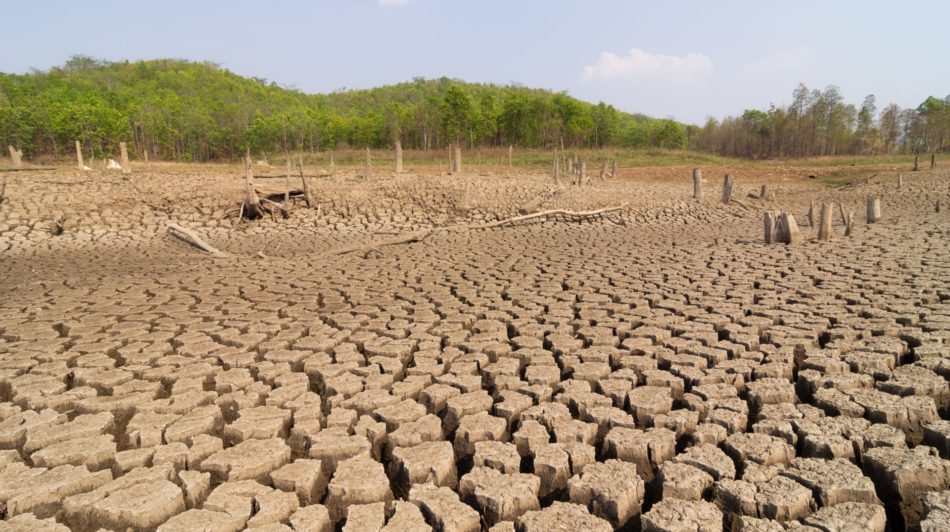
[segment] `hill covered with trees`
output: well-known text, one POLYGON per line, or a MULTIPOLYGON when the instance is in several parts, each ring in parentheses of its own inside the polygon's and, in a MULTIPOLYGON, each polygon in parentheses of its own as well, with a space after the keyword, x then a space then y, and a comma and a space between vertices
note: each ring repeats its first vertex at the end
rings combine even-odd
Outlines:
POLYGON ((259 79, 241 77, 214 64, 174 60, 107 62, 76 56, 62 66, 23 75, 0 74, 0 146, 13 145, 30 157, 71 155, 76 138, 99 156, 113 154, 119 141, 127 141, 133 155, 172 160, 204 161, 239 157, 247 148, 256 154, 303 150, 323 150, 338 147, 388 147, 398 138, 405 148, 436 149, 457 141, 465 146, 574 147, 626 146, 672 148, 685 147, 687 127, 677 122, 624 113, 609 105, 586 103, 562 93, 521 87, 466 83, 449 79, 415 79, 410 82, 364 90, 341 91, 328 94, 307 94, 259 79))

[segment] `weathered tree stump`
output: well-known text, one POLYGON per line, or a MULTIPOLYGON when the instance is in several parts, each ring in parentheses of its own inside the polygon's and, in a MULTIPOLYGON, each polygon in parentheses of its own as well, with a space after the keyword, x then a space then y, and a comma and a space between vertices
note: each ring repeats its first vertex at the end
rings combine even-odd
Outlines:
POLYGON ((395 173, 403 173, 403 153, 400 139, 396 139, 395 144, 395 173))
POLYGON ((367 170, 370 170, 372 168, 372 164, 370 148, 366 146, 365 151, 365 165, 367 170))
POLYGON ((8 145, 8 148, 12 162, 14 168, 22 168, 22 150, 18 150, 11 145, 8 145))
POLYGON ((259 197, 254 187, 253 183, 252 168, 249 154, 245 159, 245 196, 242 205, 242 216, 251 219, 257 219, 263 217, 265 211, 262 205, 259 197))
POLYGON ((935 153, 931 155, 931 158, 930 169, 935 169, 936 165, 936 157, 935 153))
POLYGON ((919 155, 916 155, 915 154, 913 171, 919 171, 919 155))
POLYGON ((847 217, 844 208, 843 203, 839 203, 838 206, 842 224, 845 225, 847 224, 847 217))
POLYGON ((732 192, 733 186, 733 178, 732 174, 727 173, 724 177, 723 185, 722 200, 723 204, 728 204, 730 200, 732 192))
POLYGON ((332 149, 329 153, 329 168, 331 173, 335 170, 335 166, 334 155, 332 151, 332 149))
MULTIPOLYGON (((939 213, 941 209, 941 205, 939 200, 937 200, 935 204, 935 212, 938 213, 939 213)), ((0 194, 0 200, 2 200, 2 194, 0 194)))
POLYGON ((815 207, 814 200, 810 200, 809 209, 807 213, 808 222, 810 227, 814 227, 815 223, 814 224, 815 207))
POLYGON ((509 167, 513 167, 513 145, 509 145, 508 154, 508 163, 509 167))
POLYGON ((768 184, 763 184, 760 189, 759 198, 761 200, 774 200, 774 194, 771 188, 768 184))
POLYGON ((599 178, 602 180, 606 180, 607 166, 607 161, 608 160, 604 159, 600 170, 600 174, 599 178))
POLYGON ((764 214, 764 238, 766 244, 773 244, 776 240, 777 225, 779 213, 776 211, 766 211, 764 214))
POLYGON ((850 237, 852 233, 853 229, 854 221, 854 213, 852 210, 848 215, 847 219, 845 223, 845 236, 850 237))
POLYGON ((827 241, 831 239, 832 231, 832 222, 833 204, 826 203, 822 202, 819 221, 818 238, 819 241, 827 241))
POLYGON ((612 179, 617 177, 617 160, 613 158, 612 165, 611 174, 610 176, 612 179))
POLYGON ((315 203, 309 184, 309 182, 304 173, 302 154, 298 154, 298 169, 302 183, 302 187, 304 191, 304 198, 308 208, 314 208, 315 203))
POLYGON ((586 180, 586 161, 580 160, 578 168, 577 180, 577 184, 580 188, 586 180))
MULTIPOLYGON (((0 180, 0 204, 2 204, 4 200, 5 188, 5 181, 1 179, 0 180)), ((939 205, 938 207, 938 213, 939 211, 939 205)))
POLYGON ((903 186, 903 178, 902 173, 898 173, 897 180, 897 184, 898 188, 902 188, 903 186))
POLYGON ((119 142, 120 154, 120 163, 122 170, 122 174, 127 174, 131 172, 126 142, 119 142))
POLYGON ((75 144, 77 163, 78 167, 81 171, 85 169, 84 161, 83 160, 82 149, 80 141, 76 139, 75 144))
POLYGON ((881 207, 880 198, 876 197, 870 197, 870 195, 867 199, 867 223, 875 223, 881 219, 881 207))
POLYGON ((456 143, 453 150, 452 167, 453 173, 462 173, 462 155, 460 143, 456 143))
POLYGON ((802 239, 802 235, 793 215, 783 212, 778 215, 778 221, 776 233, 776 241, 790 245, 800 243, 802 239))
POLYGON ((700 168, 693 168, 693 198, 697 200, 702 200, 703 196, 702 185, 702 173, 700 168))

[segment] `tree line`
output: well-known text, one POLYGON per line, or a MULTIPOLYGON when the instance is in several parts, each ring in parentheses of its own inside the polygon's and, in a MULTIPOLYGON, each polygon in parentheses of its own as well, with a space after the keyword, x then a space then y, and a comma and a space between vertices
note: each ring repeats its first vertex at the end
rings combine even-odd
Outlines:
POLYGON ((416 78, 410 82, 364 90, 344 90, 326 94, 305 94, 262 79, 241 77, 213 64, 176 60, 109 62, 76 55, 62 66, 21 75, 0 73, 0 146, 12 145, 31 157, 71 155, 75 139, 97 156, 113 155, 119 142, 126 141, 133 156, 182 161, 203 161, 238 158, 247 150, 260 154, 325 150, 347 147, 387 148, 399 140, 405 149, 439 149, 457 142, 465 147, 514 145, 527 148, 597 148, 611 146, 685 148, 687 140, 687 126, 669 119, 654 119, 644 115, 624 113, 605 103, 591 104, 560 93, 511 85, 473 84, 445 78, 430 80, 416 78))
POLYGON ((688 131, 690 148, 729 156, 749 158, 787 158, 840 155, 869 155, 903 153, 924 153, 950 150, 950 96, 943 98, 929 97, 916 108, 903 109, 892 103, 878 110, 875 96, 869 94, 859 106, 845 103, 837 87, 810 90, 802 83, 793 91, 791 104, 783 107, 771 106, 768 110, 748 109, 741 116, 724 118, 720 121, 710 117, 702 128, 691 126, 688 131))

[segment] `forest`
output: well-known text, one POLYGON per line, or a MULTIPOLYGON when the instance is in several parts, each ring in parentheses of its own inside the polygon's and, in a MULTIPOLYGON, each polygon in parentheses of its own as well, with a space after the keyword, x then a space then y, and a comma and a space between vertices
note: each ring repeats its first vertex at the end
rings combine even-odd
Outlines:
POLYGON ((878 111, 873 95, 866 98, 860 107, 844 103, 839 90, 832 86, 823 91, 797 87, 790 106, 745 111, 742 116, 708 120, 703 127, 622 112, 608 104, 583 102, 564 93, 518 86, 469 83, 447 78, 423 79, 365 90, 343 90, 325 94, 308 94, 261 79, 241 77, 213 63, 172 60, 108 62, 77 55, 61 66, 21 75, 0 73, 0 146, 12 145, 29 158, 70 156, 76 139, 96 157, 113 155, 119 142, 128 141, 132 157, 182 161, 234 160, 248 150, 258 155, 343 148, 386 148, 398 141, 407 149, 440 149, 456 142, 464 147, 589 148, 619 147, 697 150, 744 158, 783 158, 848 154, 918 153, 950 149, 950 99, 929 98, 914 110, 889 105, 878 111))
POLYGON ((527 148, 562 147, 650 146, 673 149, 685 148, 686 127, 680 123, 624 113, 605 103, 590 104, 561 93, 523 87, 467 83, 446 78, 431 80, 417 78, 410 82, 364 90, 340 91, 328 94, 307 94, 260 79, 241 77, 213 64, 174 60, 107 62, 75 56, 62 66, 23 75, 0 74, 0 146, 13 145, 29 157, 71 155, 75 139, 98 156, 113 154, 119 141, 128 141, 132 155, 180 161, 207 161, 239 157, 248 149, 257 154, 350 147, 391 147, 397 139, 407 149, 437 149, 457 142, 466 147, 518 146, 527 148))

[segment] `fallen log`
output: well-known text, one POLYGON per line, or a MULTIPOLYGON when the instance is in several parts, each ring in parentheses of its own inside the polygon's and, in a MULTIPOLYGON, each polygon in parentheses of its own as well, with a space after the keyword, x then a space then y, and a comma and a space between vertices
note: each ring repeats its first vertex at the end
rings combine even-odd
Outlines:
POLYGON ((227 255, 204 241, 198 234, 191 230, 174 223, 168 223, 166 227, 169 234, 194 246, 203 251, 215 256, 225 256, 227 255))
POLYGON ((584 219, 622 210, 628 205, 624 205, 589 211, 572 211, 561 209, 543 211, 480 224, 462 224, 418 230, 404 235, 363 245, 357 245, 342 247, 327 253, 328 256, 338 256, 356 252, 367 253, 382 247, 419 242, 436 232, 442 232, 477 229, 490 229, 530 220, 555 216, 563 216, 576 219, 584 219))

